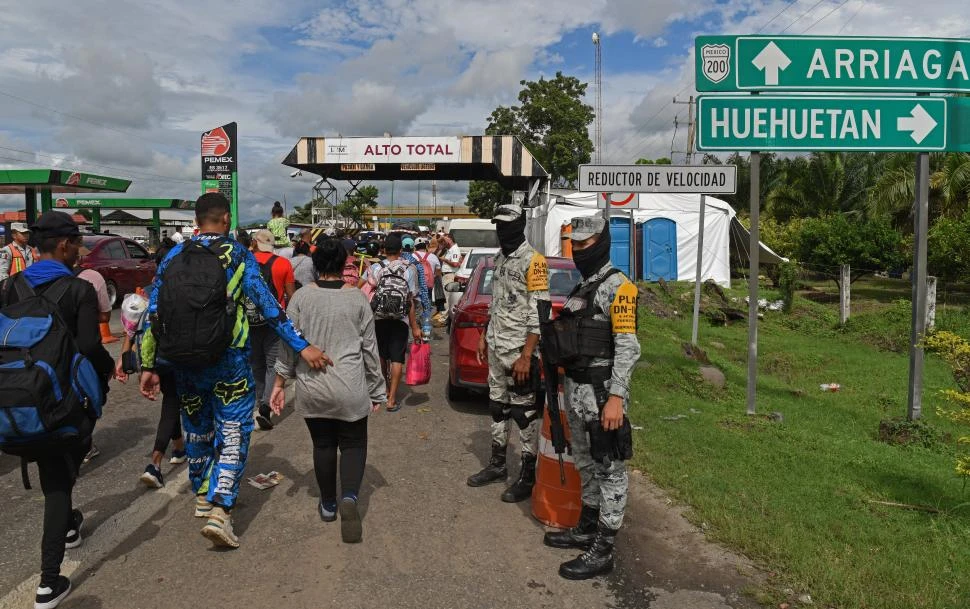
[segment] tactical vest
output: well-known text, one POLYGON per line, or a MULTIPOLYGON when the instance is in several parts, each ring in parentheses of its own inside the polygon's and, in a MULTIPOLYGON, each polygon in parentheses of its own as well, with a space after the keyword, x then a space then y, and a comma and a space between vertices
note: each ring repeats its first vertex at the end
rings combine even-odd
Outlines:
POLYGON ((581 371, 587 369, 594 359, 613 359, 614 352, 613 328, 610 320, 596 320, 595 294, 604 281, 621 270, 612 268, 602 278, 585 286, 577 285, 570 294, 567 303, 576 298, 584 301, 583 307, 576 311, 562 309, 556 319, 545 323, 542 332, 544 340, 548 337, 544 355, 550 358, 552 364, 564 367, 568 371, 581 371))

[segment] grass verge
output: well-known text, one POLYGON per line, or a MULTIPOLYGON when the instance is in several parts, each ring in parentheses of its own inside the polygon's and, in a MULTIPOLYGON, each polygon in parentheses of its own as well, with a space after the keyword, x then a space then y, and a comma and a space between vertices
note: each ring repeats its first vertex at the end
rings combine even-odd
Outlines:
MULTIPOLYGON (((637 452, 632 465, 648 473, 657 483, 691 506, 692 519, 709 524, 708 535, 752 557, 774 573, 773 588, 811 594, 816 606, 873 609, 967 607, 970 596, 970 494, 952 469, 957 427, 935 415, 941 389, 955 387, 948 367, 936 357, 926 357, 923 429, 930 440, 900 447, 879 441, 880 421, 905 416, 909 361, 905 352, 909 319, 895 299, 867 307, 854 326, 838 329, 835 305, 813 303, 799 297, 791 314, 768 312, 759 325, 758 414, 782 413, 782 422, 745 415, 747 329, 744 320, 719 328, 701 321, 700 346, 727 378, 726 388, 716 389, 700 381, 697 363, 683 356, 682 343, 690 339, 689 286, 673 284, 667 300, 679 314, 662 319, 641 306, 640 333, 644 362, 635 374, 630 417, 645 429, 636 432, 637 452), (821 383, 840 383, 839 393, 821 392, 821 383), (923 506, 928 510, 903 509, 888 504, 923 506), (904 328, 902 350, 894 337, 904 328)), ((952 326, 965 327, 966 314, 954 308, 952 326)), ((726 295, 743 298, 742 289, 726 295)))

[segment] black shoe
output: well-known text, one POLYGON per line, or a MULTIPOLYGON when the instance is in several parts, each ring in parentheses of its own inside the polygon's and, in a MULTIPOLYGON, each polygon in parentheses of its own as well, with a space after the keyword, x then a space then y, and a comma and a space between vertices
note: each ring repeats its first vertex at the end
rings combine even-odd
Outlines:
POLYGON ((74 509, 72 512, 72 520, 70 528, 65 538, 65 549, 72 549, 80 546, 82 542, 81 532, 81 528, 84 520, 83 515, 80 510, 74 509))
POLYGON ((593 542, 589 549, 577 558, 560 565, 559 573, 562 578, 573 580, 584 580, 609 573, 614 569, 614 544, 617 531, 600 526, 593 542))
POLYGON ((329 505, 321 499, 318 504, 318 512, 322 521, 327 522, 334 522, 337 518, 337 506, 335 502, 330 503, 329 505))
POLYGON ((56 607, 67 597, 71 590, 71 580, 64 576, 59 576, 52 586, 42 586, 38 587, 36 592, 34 609, 52 609, 56 607))
POLYGON ((264 431, 268 431, 273 429, 274 425, 271 420, 272 412, 268 405, 264 404, 260 404, 257 410, 256 421, 259 428, 264 431))
POLYGON ((516 503, 531 498, 536 476, 536 456, 523 453, 520 474, 517 481, 505 491, 501 497, 501 501, 509 503, 516 503))
POLYGON ((563 549, 573 548, 586 550, 592 545, 597 533, 599 514, 599 509, 583 504, 579 522, 576 527, 560 531, 548 532, 544 535, 543 542, 546 546, 563 549))
POLYGON ((468 486, 475 487, 480 487, 495 482, 501 481, 507 479, 508 473, 506 466, 506 448, 493 443, 491 457, 488 465, 479 472, 471 476, 467 480, 468 486))

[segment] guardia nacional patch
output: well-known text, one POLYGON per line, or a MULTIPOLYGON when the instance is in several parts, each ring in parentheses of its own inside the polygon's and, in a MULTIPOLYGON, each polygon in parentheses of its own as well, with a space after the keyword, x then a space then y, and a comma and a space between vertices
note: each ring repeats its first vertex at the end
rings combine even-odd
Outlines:
POLYGON ((627 281, 620 285, 613 300, 610 313, 612 325, 613 334, 635 334, 637 329, 637 308, 638 290, 633 283, 627 281))
POLYGON ((531 259, 527 273, 526 280, 527 291, 531 292, 540 291, 547 291, 549 288, 548 269, 547 262, 544 256, 536 252, 531 259))

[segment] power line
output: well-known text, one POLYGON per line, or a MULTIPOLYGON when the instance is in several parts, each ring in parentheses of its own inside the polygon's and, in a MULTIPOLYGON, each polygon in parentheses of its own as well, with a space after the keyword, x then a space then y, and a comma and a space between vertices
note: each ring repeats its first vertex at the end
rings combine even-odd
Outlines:
POLYGON ((839 28, 838 34, 842 34, 842 33, 851 22, 861 11, 867 4, 868 0, 862 0, 861 4, 851 16, 845 21, 840 29, 839 28))
POLYGON ((797 18, 793 21, 785 28, 780 32, 782 34, 786 32, 799 21, 811 12, 817 7, 827 0, 819 0, 797 18))
POLYGON ((824 20, 847 4, 850 0, 842 0, 842 2, 840 3, 831 10, 824 15, 810 26, 801 32, 804 34, 816 26, 822 21, 824 20))

